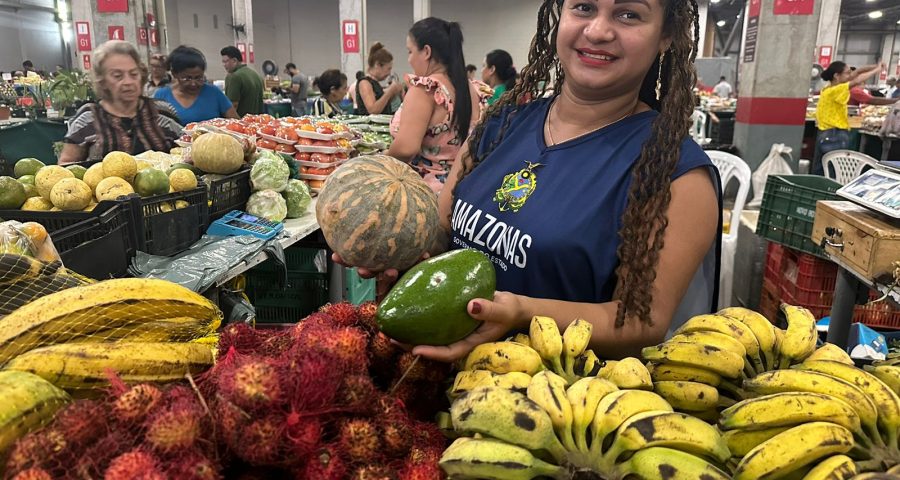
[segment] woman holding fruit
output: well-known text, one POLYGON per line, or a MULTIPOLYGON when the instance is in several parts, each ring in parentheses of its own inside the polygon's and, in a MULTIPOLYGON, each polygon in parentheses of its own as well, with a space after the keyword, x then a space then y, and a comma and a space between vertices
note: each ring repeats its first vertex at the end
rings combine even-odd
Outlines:
MULTIPOLYGON (((438 202, 450 249, 474 248, 505 264, 497 269, 497 291, 493 299, 472 299, 468 304, 468 314, 483 323, 467 338, 447 346, 415 346, 413 353, 448 362, 462 357, 479 344, 504 338, 510 331, 526 330, 533 315, 555 317, 561 330, 578 317, 593 323, 591 347, 606 359, 634 355, 643 347, 657 343, 689 316, 714 311, 718 278, 718 240, 721 229, 721 202, 718 175, 707 156, 689 137, 698 11, 696 0, 544 0, 539 10, 538 29, 519 82, 489 110, 457 157, 438 202), (542 99, 544 82, 557 94, 542 99)), ((396 270, 380 272, 382 287, 397 276, 396 270)))
POLYGON ((479 119, 487 96, 482 97, 477 83, 468 79, 462 48, 463 38, 459 24, 431 17, 416 22, 410 30, 407 39, 409 63, 415 73, 406 77, 409 88, 402 107, 392 119, 391 134, 395 138, 387 154, 409 163, 417 170, 436 193, 441 191, 460 148, 479 119))
POLYGON ((393 56, 381 43, 377 42, 370 48, 368 59, 368 66, 367 75, 356 83, 356 115, 382 114, 390 115, 394 113, 390 106, 393 98, 402 95, 402 85, 394 81, 386 90, 379 84, 391 75, 393 63, 393 56))
POLYGON ((201 52, 193 47, 180 46, 170 53, 168 61, 169 68, 175 81, 172 85, 159 89, 156 93, 154 98, 166 101, 174 107, 183 125, 222 117, 234 119, 239 118, 234 107, 224 93, 216 87, 207 83, 205 72, 207 66, 205 58, 201 52))
POLYGON ((143 88, 147 81, 148 72, 134 46, 127 42, 113 40, 100 45, 94 53, 92 58, 94 86, 99 102, 84 105, 70 121, 63 148, 59 158, 59 164, 64 165, 89 160, 100 160, 111 151, 123 151, 133 155, 149 150, 169 151, 181 134, 181 127, 175 110, 169 104, 142 96, 143 88))

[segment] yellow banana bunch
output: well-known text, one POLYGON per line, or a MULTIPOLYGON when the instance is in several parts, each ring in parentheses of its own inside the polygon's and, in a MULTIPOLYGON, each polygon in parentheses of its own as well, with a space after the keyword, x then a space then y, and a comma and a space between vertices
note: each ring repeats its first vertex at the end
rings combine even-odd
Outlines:
POLYGON ((720 375, 712 371, 696 367, 682 365, 663 363, 650 363, 648 366, 652 381, 656 382, 663 381, 682 381, 697 382, 716 387, 721 383, 722 379, 720 375))
POLYGON ((540 355, 532 348, 516 342, 492 342, 476 346, 466 359, 464 370, 488 370, 495 373, 502 374, 513 372, 520 372, 533 375, 540 371, 544 368, 540 355))
POLYGON ((714 346, 691 343, 671 343, 667 342, 656 346, 647 347, 642 350, 643 359, 653 362, 665 363, 688 366, 709 370, 725 378, 736 379, 741 377, 744 367, 744 359, 735 353, 714 346))
POLYGON ((784 334, 784 338, 780 346, 781 362, 780 368, 786 368, 791 364, 803 361, 815 351, 818 335, 815 318, 809 310, 801 307, 782 304, 781 308, 787 319, 788 327, 784 334))
POLYGON ((699 382, 677 381, 661 381, 653 383, 653 390, 671 404, 674 409, 685 412, 698 412, 713 409, 717 407, 719 403, 719 393, 716 388, 699 382))
POLYGON ((607 362, 607 365, 600 369, 598 376, 608 380, 615 384, 619 389, 636 389, 651 390, 653 387, 651 376, 646 366, 639 360, 633 357, 628 357, 619 361, 607 362))
POLYGON ((843 349, 831 343, 826 343, 821 347, 817 348, 805 361, 822 360, 827 360, 840 362, 853 367, 855 364, 849 354, 843 349))
POLYGON ((464 394, 452 403, 450 412, 454 429, 463 433, 477 433, 533 451, 545 451, 561 462, 567 457, 566 449, 555 435, 553 423, 549 415, 538 405, 523 394, 508 389, 496 387, 480 387, 464 394))
POLYGON ((846 480, 851 478, 859 472, 856 465, 850 457, 840 454, 831 456, 826 459, 821 461, 807 473, 803 478, 805 480, 846 480))
POLYGON ((757 371, 764 371, 765 369, 760 353, 760 344, 752 329, 742 322, 723 315, 700 315, 691 318, 677 330, 675 334, 703 331, 713 331, 738 340, 745 348, 745 353, 749 360, 747 373, 751 375, 757 371))
POLYGON ((733 457, 741 458, 745 456, 757 446, 779 434, 793 427, 791 426, 776 427, 764 428, 756 430, 731 430, 724 432, 723 438, 733 457))
POLYGON ((878 378, 892 389, 896 393, 900 396, 900 367, 888 365, 876 365, 872 366, 866 366, 865 369, 870 373, 878 378))
POLYGON ((505 442, 489 439, 477 439, 462 437, 455 440, 444 452, 439 463, 444 472, 452 477, 506 480, 528 480, 538 477, 565 478, 566 472, 564 468, 543 461, 536 457, 527 449, 505 442))
POLYGON ((572 451, 576 450, 572 434, 573 420, 573 411, 566 394, 566 380, 550 371, 546 370, 535 374, 527 389, 527 397, 542 408, 549 415, 557 436, 567 450, 572 451))
POLYGON ((721 412, 720 424, 724 430, 737 430, 746 431, 795 426, 809 421, 829 421, 845 427, 853 432, 862 433, 859 415, 848 403, 834 396, 809 392, 787 391, 787 392, 765 395, 745 400, 721 412))
POLYGON ((523 345, 531 347, 531 341, 529 336, 525 334, 519 333, 508 340, 513 342, 522 344, 523 345))
POLYGON ((631 475, 641 479, 692 480, 730 480, 730 476, 711 463, 695 455, 674 449, 662 447, 650 447, 638 451, 628 460, 621 465, 621 472, 626 475, 631 475))
POLYGON ((853 434, 843 426, 828 422, 812 422, 796 426, 775 436, 759 445, 749 452, 738 465, 734 473, 734 480, 756 480, 764 478, 777 478, 824 458, 837 454, 843 454, 850 451, 854 445, 853 434))
POLYGON ((556 373, 559 375, 567 376, 562 362, 563 338, 557 325, 555 320, 549 317, 536 316, 531 319, 529 334, 531 347, 536 350, 545 363, 556 373))
POLYGON ((468 370, 458 372, 452 386, 448 392, 448 396, 453 400, 463 394, 476 388, 489 386, 507 388, 520 391, 525 392, 532 379, 531 375, 521 372, 512 372, 504 374, 497 374, 487 370, 468 370))
POLYGON ((764 363, 765 370, 759 370, 757 365, 757 373, 775 368, 775 343, 776 339, 775 328, 769 320, 759 313, 752 310, 741 307, 730 307, 721 310, 716 314, 737 320, 747 326, 752 332, 756 338, 759 346, 760 356, 764 363))
POLYGON ((577 319, 568 325, 563 333, 563 363, 564 369, 570 378, 576 377, 574 367, 577 358, 584 353, 588 346, 592 335, 593 324, 582 319, 577 319))
POLYGON ((611 382, 597 377, 587 377, 574 382, 565 392, 572 409, 573 423, 572 427, 575 444, 578 450, 585 453, 589 451, 587 440, 588 430, 594 418, 598 407, 604 397, 613 392, 618 390, 617 386, 611 382))

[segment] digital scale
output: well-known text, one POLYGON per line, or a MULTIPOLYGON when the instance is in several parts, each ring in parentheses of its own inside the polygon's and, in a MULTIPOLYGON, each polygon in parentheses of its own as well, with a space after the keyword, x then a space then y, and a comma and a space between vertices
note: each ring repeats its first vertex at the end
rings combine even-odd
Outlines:
POLYGON ((275 222, 260 218, 239 210, 233 210, 221 218, 213 222, 207 230, 207 234, 214 236, 230 236, 251 235, 266 240, 274 238, 282 232, 284 228, 282 222, 275 222))

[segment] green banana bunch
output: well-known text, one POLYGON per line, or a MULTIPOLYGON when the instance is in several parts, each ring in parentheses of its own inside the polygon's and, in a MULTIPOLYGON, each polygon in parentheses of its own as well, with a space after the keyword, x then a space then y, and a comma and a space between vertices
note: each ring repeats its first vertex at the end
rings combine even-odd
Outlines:
POLYGON ((631 458, 620 465, 619 470, 623 476, 633 475, 637 478, 651 480, 696 480, 700 479, 707 480, 729 480, 730 476, 709 462, 697 456, 678 450, 662 447, 651 447, 637 451, 631 458))
POLYGON ((889 446, 897 447, 898 433, 900 429, 900 397, 889 387, 874 376, 863 370, 839 362, 826 360, 814 361, 807 360, 793 368, 814 371, 841 379, 859 388, 874 402, 878 413, 877 422, 883 437, 889 446))
POLYGON ((785 332, 783 341, 780 347, 781 361, 780 368, 787 368, 790 364, 802 362, 815 351, 818 337, 815 318, 809 310, 802 307, 782 304, 781 309, 785 314, 788 326, 785 332))
POLYGON ((685 381, 701 383, 715 387, 721 383, 722 379, 720 375, 712 371, 701 368, 683 365, 663 363, 649 363, 648 368, 653 382, 668 381, 685 381))
POLYGON ((570 379, 575 377, 574 366, 577 358, 584 353, 588 346, 592 335, 593 324, 582 319, 577 319, 569 324, 563 333, 563 363, 565 371, 570 379))
POLYGON ((821 373, 810 371, 789 369, 791 370, 779 370, 766 372, 743 382, 743 388, 749 392, 762 395, 786 392, 809 392, 830 395, 844 401, 856 411, 863 426, 871 437, 879 435, 876 424, 878 415, 874 402, 858 387, 843 380, 821 373))
POLYGON ((749 452, 738 465, 734 473, 734 480, 756 480, 764 478, 776 478, 832 455, 845 453, 851 450, 854 444, 853 434, 842 426, 828 422, 812 422, 796 426, 767 440, 749 452))
POLYGON ((615 384, 619 389, 634 389, 651 390, 653 386, 652 380, 649 372, 646 366, 639 359, 632 357, 628 357, 619 361, 609 362, 598 372, 598 376, 608 380, 615 384))
POLYGON ((607 467, 618 462, 623 454, 655 446, 670 447, 722 463, 726 462, 731 455, 727 446, 716 428, 698 419, 683 413, 663 411, 651 411, 634 415, 619 427, 612 444, 600 460, 600 465, 607 467))
POLYGON ((714 346, 691 343, 666 343, 642 349, 642 355, 645 360, 662 363, 668 363, 689 366, 709 370, 718 374, 724 378, 735 379, 741 377, 744 366, 744 359, 735 353, 714 346))
POLYGON ((530 375, 520 372, 512 372, 504 374, 497 374, 487 370, 468 370, 457 373, 453 384, 448 393, 449 398, 453 399, 457 398, 464 393, 479 387, 493 386, 517 390, 525 392, 532 379, 530 375))
POLYGON ((555 431, 565 448, 570 451, 575 451, 576 447, 572 436, 573 418, 572 408, 568 400, 565 388, 567 384, 565 379, 547 369, 534 375, 527 389, 527 397, 544 410, 549 415, 555 431))
POLYGON ((454 441, 444 452, 439 462, 440 467, 451 477, 505 480, 529 480, 537 477, 566 478, 566 472, 564 468, 543 461, 535 457, 529 450, 512 444, 490 439, 477 439, 462 437, 454 441))
POLYGON ((719 315, 700 315, 691 318, 675 331, 676 335, 684 333, 703 331, 711 331, 720 333, 738 340, 745 347, 746 355, 749 359, 747 375, 766 370, 760 355, 760 344, 754 332, 745 324, 730 317, 719 315))
POLYGON ((564 461, 567 455, 565 448, 556 437, 551 419, 541 407, 523 394, 508 389, 496 387, 480 387, 464 394, 453 403, 450 410, 453 426, 456 431, 466 433, 476 433, 514 444, 532 451, 546 451, 560 462, 564 461))
POLYGON ((716 314, 737 320, 747 326, 752 332, 756 338, 759 346, 760 356, 764 363, 765 370, 759 370, 757 365, 757 373, 775 368, 775 328, 769 320, 759 313, 752 310, 741 307, 730 307, 721 310, 716 314))
POLYGON ((671 404, 674 409, 689 412, 698 412, 711 409, 715 409, 718 406, 720 398, 718 390, 714 387, 699 382, 677 381, 662 381, 653 383, 653 390, 671 404))
POLYGON ((803 478, 805 480, 847 480, 858 474, 858 470, 855 464, 851 458, 845 455, 834 455, 824 460, 823 460, 809 471, 803 478))
POLYGON ((476 346, 469 354, 465 362, 464 370, 487 370, 500 374, 515 372, 520 372, 532 375, 544 369, 540 355, 532 348, 516 342, 491 342, 476 346))
POLYGON ((615 432, 629 419, 638 414, 653 411, 673 411, 671 405, 654 392, 639 390, 619 390, 604 396, 598 405, 593 419, 591 423, 592 441, 590 447, 590 456, 597 458, 609 448, 608 437, 615 432))
POLYGON ((740 430, 745 431, 767 429, 778 427, 790 427, 812 421, 822 421, 835 423, 855 432, 862 433, 859 415, 849 404, 835 396, 809 392, 789 391, 765 395, 745 400, 721 412, 720 424, 724 430, 740 430))
MULTIPOLYGON (((529 335, 532 348, 537 351, 540 356, 543 360, 553 371, 559 375, 568 376, 564 368, 562 362, 563 338, 556 322, 553 318, 540 316, 534 316, 530 323, 529 335)), ((571 380, 571 376, 566 378, 571 380)))
POLYGON ((599 405, 604 397, 619 389, 612 382, 596 377, 585 377, 572 384, 566 391, 566 396, 571 406, 573 419, 572 427, 575 444, 578 450, 585 453, 589 452, 587 441, 587 433, 599 405))

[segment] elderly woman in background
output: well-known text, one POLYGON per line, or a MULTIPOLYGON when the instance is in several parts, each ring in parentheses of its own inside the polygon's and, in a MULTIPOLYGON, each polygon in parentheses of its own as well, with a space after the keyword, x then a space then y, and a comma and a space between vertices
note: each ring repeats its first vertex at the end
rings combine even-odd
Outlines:
POLYGON ((172 85, 159 89, 153 98, 166 101, 174 107, 183 125, 221 117, 234 119, 239 118, 235 108, 232 103, 220 89, 208 83, 205 74, 207 63, 203 54, 195 48, 181 45, 171 52, 168 59, 168 66, 175 81, 172 85))
POLYGON ((148 75, 147 69, 141 62, 137 49, 129 42, 113 40, 100 45, 94 52, 92 57, 94 89, 99 101, 82 106, 70 122, 58 163, 62 165, 89 160, 100 160, 111 151, 122 151, 135 155, 149 150, 169 151, 182 131, 176 112, 170 105, 142 96, 143 87, 147 83, 148 75))

